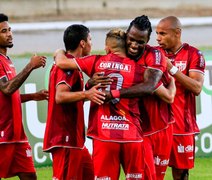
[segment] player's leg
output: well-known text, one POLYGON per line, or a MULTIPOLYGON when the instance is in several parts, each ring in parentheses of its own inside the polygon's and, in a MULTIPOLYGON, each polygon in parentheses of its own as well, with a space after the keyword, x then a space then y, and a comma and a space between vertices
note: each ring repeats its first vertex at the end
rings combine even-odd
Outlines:
POLYGON ((28 142, 26 143, 17 143, 16 146, 16 152, 15 157, 13 163, 14 169, 13 167, 13 172, 18 176, 20 180, 36 180, 37 178, 36 174, 33 160, 32 156, 32 152, 31 147, 28 142))
POLYGON ((172 175, 174 180, 188 180, 189 178, 189 173, 188 169, 179 169, 172 167, 172 175))
POLYGON ((95 179, 106 179, 115 180, 119 179, 120 171, 120 143, 110 142, 105 142, 94 139, 93 140, 93 155, 94 171, 95 179))
POLYGON ((89 153, 89 152, 87 148, 85 148, 83 149, 82 164, 82 168, 83 170, 82 177, 83 175, 82 179, 90 180, 94 180, 94 170, 93 161, 90 154, 89 153))
POLYGON ((152 146, 151 138, 150 136, 146 136, 145 138, 144 136, 144 160, 145 164, 144 173, 145 178, 143 179, 148 180, 156 180, 156 173, 154 161, 153 149, 152 146))
POLYGON ((124 173, 125 171, 126 180, 133 180, 135 179, 140 180, 144 180, 144 146, 143 142, 134 142, 130 143, 122 143, 121 146, 121 163, 123 167, 124 173))
POLYGON ((174 136, 172 150, 170 157, 170 161, 169 166, 172 167, 172 171, 173 179, 176 180, 182 180, 186 179, 185 180, 189 178, 189 169, 192 169, 194 166, 195 148, 195 142, 194 135, 175 136, 174 134, 174 136))
POLYGON ((159 180, 163 180, 165 176, 166 171, 169 163, 169 159, 172 147, 173 139, 173 130, 172 126, 169 126, 169 127, 159 132, 154 134, 152 138, 153 146, 153 151, 155 163, 156 175, 156 179, 159 180))
POLYGON ((36 180, 37 178, 36 173, 27 173, 23 172, 25 173, 18 173, 17 176, 18 176, 20 180, 36 180))

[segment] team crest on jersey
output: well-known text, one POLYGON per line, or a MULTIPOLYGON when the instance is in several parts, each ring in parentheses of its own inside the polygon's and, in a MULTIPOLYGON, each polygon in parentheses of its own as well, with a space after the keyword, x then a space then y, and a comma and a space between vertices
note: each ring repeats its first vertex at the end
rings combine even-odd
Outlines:
POLYGON ((129 72, 131 71, 131 65, 117 62, 110 62, 104 61, 100 63, 98 67, 100 69, 104 69, 115 70, 129 72))
POLYGON ((174 63, 176 64, 174 65, 179 69, 177 70, 184 71, 186 69, 187 63, 186 61, 178 61, 174 63))

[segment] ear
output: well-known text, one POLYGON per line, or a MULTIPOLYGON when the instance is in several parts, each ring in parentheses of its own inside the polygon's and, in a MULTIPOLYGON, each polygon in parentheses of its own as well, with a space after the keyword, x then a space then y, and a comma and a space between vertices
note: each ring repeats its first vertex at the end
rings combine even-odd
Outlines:
POLYGON ((80 45, 83 49, 85 46, 85 41, 83 40, 80 41, 80 45))
POLYGON ((105 48, 106 54, 112 53, 111 52, 110 48, 106 45, 105 44, 105 48))
POLYGON ((177 37, 181 37, 181 29, 179 28, 178 27, 175 31, 177 37))

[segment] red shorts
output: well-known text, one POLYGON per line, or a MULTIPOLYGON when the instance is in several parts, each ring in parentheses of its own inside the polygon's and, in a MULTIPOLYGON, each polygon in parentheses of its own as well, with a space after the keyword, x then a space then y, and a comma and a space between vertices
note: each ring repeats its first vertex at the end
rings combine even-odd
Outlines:
POLYGON ((126 143, 106 142, 101 141, 94 139, 93 142, 93 153, 94 169, 95 179, 108 179, 115 180, 119 179, 120 169, 120 164, 121 164, 125 173, 126 177, 127 180, 134 179, 140 180, 144 178, 143 176, 144 170, 143 142, 126 143))
POLYGON ((173 145, 171 153, 169 166, 174 167, 178 169, 190 169, 194 167, 195 148, 195 140, 194 135, 174 135, 173 141, 173 145))
POLYGON ((161 131, 156 133, 149 136, 145 136, 144 139, 145 159, 145 179, 153 180, 155 179, 159 180, 164 179, 165 174, 169 161, 170 154, 172 146, 173 138, 173 130, 172 125, 167 128, 161 131))
POLYGON ((21 172, 31 173, 35 173, 35 170, 33 161, 31 148, 28 142, 24 143, 14 143, 4 144, 0 144, 0 156, 1 154, 0 161, 0 178, 6 178, 14 176, 21 172))
POLYGON ((83 179, 89 180, 94 180, 93 163, 91 157, 91 156, 88 151, 87 148, 82 149, 66 148, 54 148, 51 153, 52 153, 53 161, 53 179, 65 180, 70 179, 85 180, 83 179))

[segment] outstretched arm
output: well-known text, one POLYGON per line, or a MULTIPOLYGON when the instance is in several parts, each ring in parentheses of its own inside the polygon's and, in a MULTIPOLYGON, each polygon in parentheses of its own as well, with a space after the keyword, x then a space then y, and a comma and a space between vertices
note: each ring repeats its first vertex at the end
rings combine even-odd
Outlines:
POLYGON ((48 100, 49 94, 47 90, 43 89, 44 90, 41 90, 35 93, 23 94, 21 94, 21 101, 22 103, 33 100, 35 101, 48 100))
POLYGON ((45 66, 46 62, 46 57, 42 56, 39 56, 36 55, 32 56, 30 61, 20 73, 13 78, 14 79, 9 80, 5 77, 1 78, 0 81, 0 91, 7 95, 11 95, 13 93, 18 89, 20 88, 20 87, 27 78, 29 75, 33 70, 38 68, 42 66, 43 67, 45 66))
POLYGON ((99 86, 100 86, 99 84, 86 91, 71 92, 69 87, 65 84, 59 84, 57 87, 55 99, 57 104, 65 103, 69 103, 78 101, 83 100, 90 100, 100 105, 104 103, 105 95, 106 94, 98 90, 99 86))

